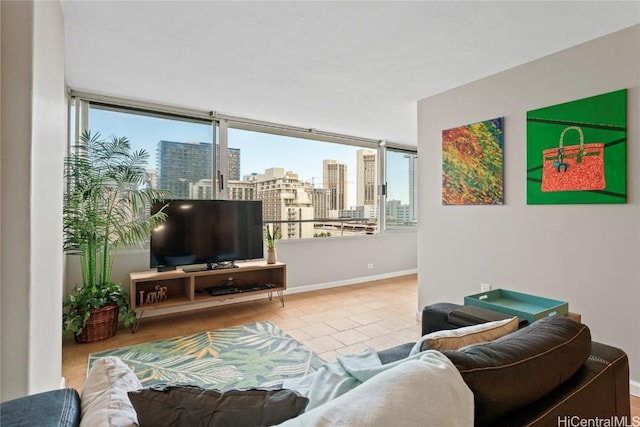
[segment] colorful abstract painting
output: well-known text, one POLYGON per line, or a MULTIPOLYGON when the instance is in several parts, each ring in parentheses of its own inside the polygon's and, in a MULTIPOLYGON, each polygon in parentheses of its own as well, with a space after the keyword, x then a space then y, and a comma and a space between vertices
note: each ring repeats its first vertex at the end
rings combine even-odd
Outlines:
POLYGON ((501 117, 442 131, 442 203, 446 205, 470 205, 503 204, 503 145, 504 141, 503 126, 504 118, 501 117))
POLYGON ((600 95, 530 111, 527 114, 527 204, 577 204, 626 203, 627 195, 626 183, 627 101, 627 89, 600 95))

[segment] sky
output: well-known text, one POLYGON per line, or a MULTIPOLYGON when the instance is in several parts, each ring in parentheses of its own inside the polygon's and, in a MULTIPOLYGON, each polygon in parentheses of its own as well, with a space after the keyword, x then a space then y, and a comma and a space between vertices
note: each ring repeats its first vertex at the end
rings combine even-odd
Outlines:
MULTIPOLYGON (((280 167, 298 174, 301 181, 312 182, 318 187, 322 186, 322 168, 323 160, 328 159, 347 164, 349 177, 348 196, 348 203, 350 207, 356 204, 356 153, 361 147, 352 146, 235 129, 228 129, 228 147, 240 149, 241 167, 240 176, 256 173, 261 174, 269 167, 280 167)), ((133 149, 144 148, 150 155, 148 169, 156 168, 155 156, 157 143, 161 140, 180 141, 210 142, 212 129, 211 124, 205 124, 91 108, 89 120, 91 132, 99 131, 103 136, 125 136, 130 140, 133 149)), ((408 204, 408 171, 407 160, 400 155, 387 156, 388 199, 397 199, 408 204)))

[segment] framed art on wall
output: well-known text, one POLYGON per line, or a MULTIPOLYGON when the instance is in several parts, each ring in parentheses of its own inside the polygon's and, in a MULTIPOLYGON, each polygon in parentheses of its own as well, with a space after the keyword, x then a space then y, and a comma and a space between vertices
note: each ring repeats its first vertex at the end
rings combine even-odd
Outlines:
POLYGON ((442 131, 442 204, 447 205, 472 205, 503 204, 503 153, 504 137, 503 130, 504 118, 500 117, 442 131))
POLYGON ((627 138, 626 117, 627 89, 617 91, 543 108, 527 112, 527 204, 582 204, 626 203, 626 144, 627 138))

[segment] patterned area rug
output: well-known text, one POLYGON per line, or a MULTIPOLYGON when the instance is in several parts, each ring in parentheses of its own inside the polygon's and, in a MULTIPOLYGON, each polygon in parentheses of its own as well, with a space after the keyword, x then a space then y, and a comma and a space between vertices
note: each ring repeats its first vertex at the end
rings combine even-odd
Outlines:
POLYGON ((209 389, 227 390, 258 387, 266 388, 280 385, 284 379, 300 376, 317 370, 324 362, 315 353, 270 322, 259 322, 191 335, 156 341, 90 354, 88 370, 96 359, 109 356, 116 356, 122 359, 135 373, 145 387, 160 384, 193 384, 209 389))

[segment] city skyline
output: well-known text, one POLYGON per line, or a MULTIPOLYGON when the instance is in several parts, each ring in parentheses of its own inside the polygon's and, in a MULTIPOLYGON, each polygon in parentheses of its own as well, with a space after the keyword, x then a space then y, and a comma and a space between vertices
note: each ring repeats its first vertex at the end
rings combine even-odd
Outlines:
MULTIPOLYGON (((239 149, 242 154, 240 166, 240 178, 253 174, 259 174, 272 167, 280 167, 298 174, 301 181, 313 183, 315 187, 321 187, 323 172, 323 160, 332 159, 347 165, 348 173, 347 183, 348 187, 347 207, 356 206, 356 176, 357 162, 356 153, 360 147, 229 128, 228 133, 228 148, 239 149)), ((93 131, 98 131, 104 135, 126 136, 131 142, 133 149, 145 149, 150 155, 147 169, 155 169, 157 161, 156 154, 158 143, 163 140, 182 142, 212 142, 212 128, 210 124, 170 119, 95 108, 90 108, 90 126, 93 131)), ((388 199, 397 199, 408 205, 409 199, 407 161, 398 156, 388 156, 387 161, 388 199)))
MULTIPOLYGON (((227 181, 227 192, 229 200, 262 200, 264 221, 287 221, 287 238, 313 237, 315 227, 334 227, 324 220, 332 218, 370 219, 377 222, 379 207, 377 203, 376 183, 377 175, 377 152, 365 149, 357 149, 357 204, 348 206, 346 202, 347 196, 347 165, 331 159, 323 160, 322 188, 317 188, 310 183, 301 180, 295 171, 286 171, 282 168, 268 168, 263 175, 255 173, 238 178, 241 149, 229 149, 227 153, 229 162, 229 175, 235 175, 227 181), (314 226, 309 223, 295 225, 295 220, 323 219, 314 226)), ((212 143, 181 142, 162 140, 158 146, 158 169, 149 174, 149 183, 153 188, 169 192, 173 199, 211 199, 213 194, 214 181, 211 177, 212 153, 212 143)), ((416 219, 412 204, 403 204, 398 200, 391 199, 386 201, 384 212, 389 223, 410 223, 416 219)), ((408 162, 407 167, 411 170, 413 156, 402 155, 408 162)), ((350 225, 363 231, 362 226, 350 225)))

